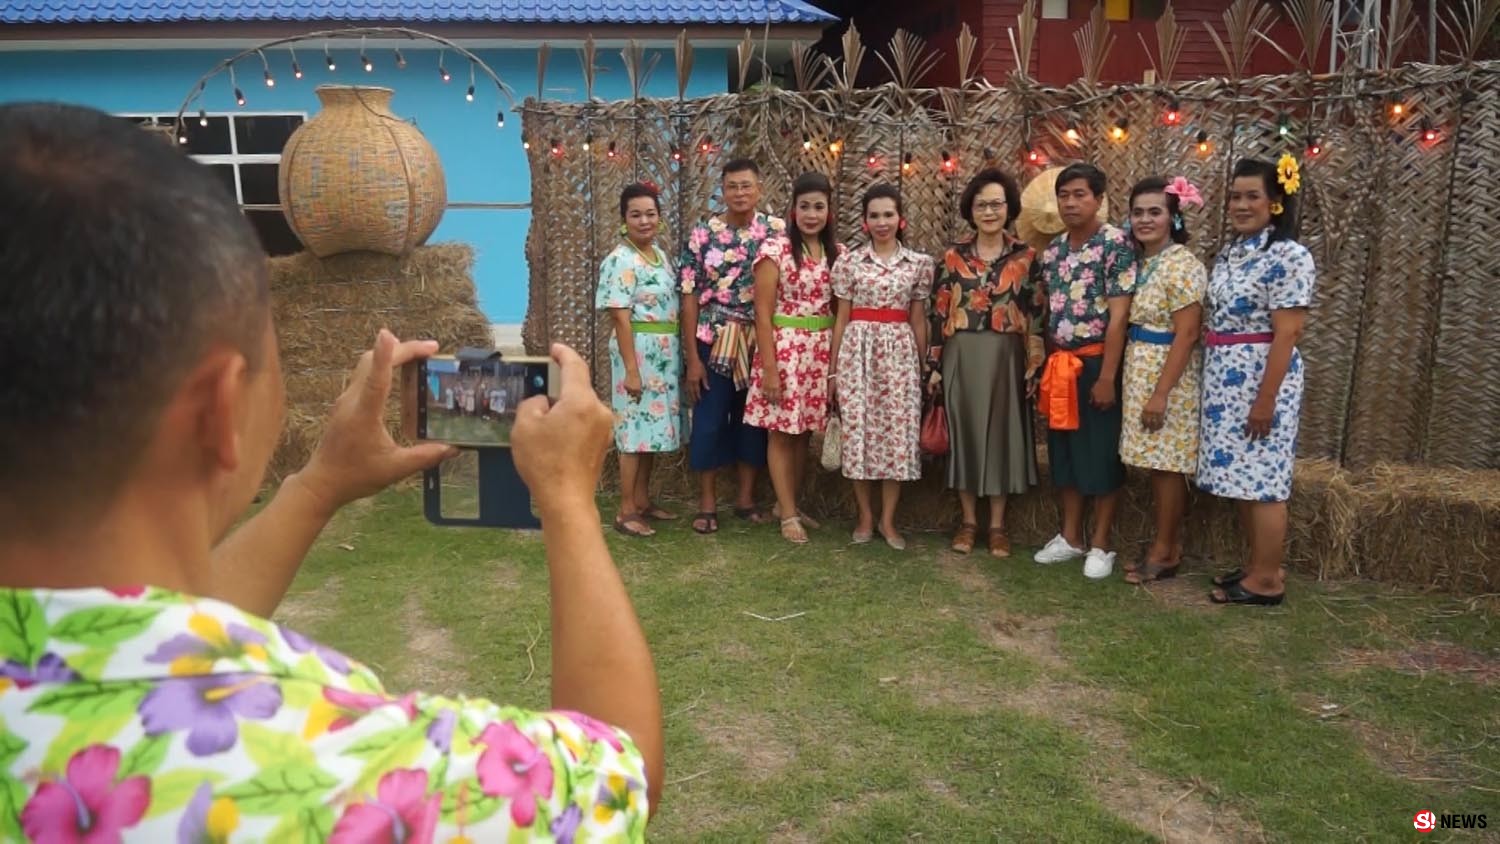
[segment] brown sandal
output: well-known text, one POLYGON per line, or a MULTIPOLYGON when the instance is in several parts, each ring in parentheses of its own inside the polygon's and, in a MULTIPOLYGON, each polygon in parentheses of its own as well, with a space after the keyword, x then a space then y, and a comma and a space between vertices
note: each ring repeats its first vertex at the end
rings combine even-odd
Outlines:
POLYGON ((991 527, 988 534, 989 553, 996 558, 1008 558, 1011 554, 1011 547, 1009 538, 1004 528, 995 528, 991 527))
POLYGON ((961 554, 967 554, 971 552, 976 541, 977 525, 964 522, 957 530, 952 541, 951 548, 954 552, 961 554))
POLYGON ((1126 572, 1124 579, 1127 583, 1138 585, 1175 578, 1180 568, 1180 563, 1175 563, 1170 565, 1153 563, 1148 560, 1143 562, 1137 570, 1126 572))
POLYGON ((629 514, 617 517, 614 523, 614 529, 618 532, 625 535, 638 538, 647 538, 655 535, 656 531, 647 524, 640 514, 629 514))

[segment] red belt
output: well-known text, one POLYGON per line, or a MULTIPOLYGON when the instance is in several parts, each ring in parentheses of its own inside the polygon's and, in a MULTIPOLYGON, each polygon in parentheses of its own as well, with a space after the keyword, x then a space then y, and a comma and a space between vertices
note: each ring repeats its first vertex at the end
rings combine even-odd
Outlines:
POLYGON ((851 313, 851 321, 873 322, 880 323, 900 323, 908 321, 909 317, 908 311, 902 309, 886 308, 852 308, 851 313))
POLYGON ((1232 345, 1272 343, 1274 339, 1274 334, 1270 332, 1254 333, 1222 333, 1211 331, 1206 333, 1205 344, 1210 347, 1232 345))

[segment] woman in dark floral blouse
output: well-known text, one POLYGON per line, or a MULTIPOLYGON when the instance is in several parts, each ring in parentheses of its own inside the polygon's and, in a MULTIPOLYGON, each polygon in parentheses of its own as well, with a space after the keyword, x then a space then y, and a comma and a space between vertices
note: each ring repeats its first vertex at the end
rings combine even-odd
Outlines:
POLYGON ((959 208, 976 235, 947 250, 933 293, 933 335, 937 340, 930 351, 934 387, 942 386, 951 442, 946 484, 958 492, 963 516, 951 547, 959 553, 970 553, 977 538, 977 499, 989 498, 989 550, 993 556, 1006 557, 1011 553, 1004 522, 1006 495, 1026 492, 1038 479, 1029 403, 1043 359, 1042 327, 1045 304, 1034 250, 1008 231, 1020 212, 1020 195, 1014 179, 997 168, 977 174, 962 194, 959 208))

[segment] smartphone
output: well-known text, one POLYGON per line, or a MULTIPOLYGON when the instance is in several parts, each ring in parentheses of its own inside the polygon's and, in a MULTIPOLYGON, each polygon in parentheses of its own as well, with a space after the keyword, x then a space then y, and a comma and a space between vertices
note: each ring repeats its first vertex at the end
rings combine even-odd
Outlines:
POLYGON ((434 356, 406 368, 404 427, 410 438, 472 448, 505 448, 509 446, 518 404, 537 395, 556 401, 560 382, 555 361, 545 357, 502 357, 499 353, 482 350, 463 350, 455 355, 434 356))

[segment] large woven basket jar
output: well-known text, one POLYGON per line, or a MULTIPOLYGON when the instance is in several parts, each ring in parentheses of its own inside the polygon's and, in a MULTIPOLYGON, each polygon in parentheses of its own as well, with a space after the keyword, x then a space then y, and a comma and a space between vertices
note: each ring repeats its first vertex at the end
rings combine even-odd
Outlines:
POLYGON ((435 150, 416 127, 398 117, 389 109, 393 93, 390 88, 325 85, 315 89, 324 109, 294 132, 284 148, 279 173, 279 197, 289 224, 306 248, 319 258, 361 250, 403 256, 424 243, 437 227, 447 203, 445 177, 435 150))

